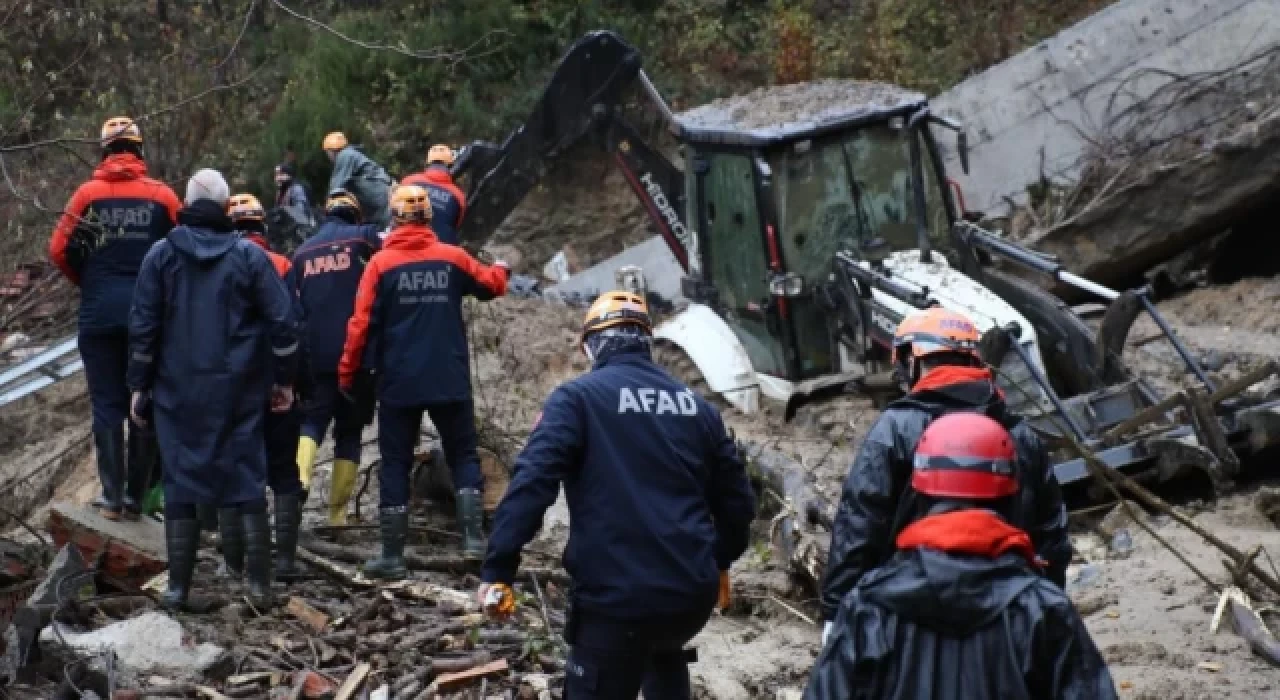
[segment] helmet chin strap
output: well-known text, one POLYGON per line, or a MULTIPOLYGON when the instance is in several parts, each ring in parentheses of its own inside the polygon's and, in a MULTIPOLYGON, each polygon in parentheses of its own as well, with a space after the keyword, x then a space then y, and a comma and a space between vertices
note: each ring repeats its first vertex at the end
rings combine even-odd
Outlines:
POLYGON ((595 360, 594 353, 591 348, 589 343, 584 341, 581 345, 583 351, 589 362, 594 363, 595 360))

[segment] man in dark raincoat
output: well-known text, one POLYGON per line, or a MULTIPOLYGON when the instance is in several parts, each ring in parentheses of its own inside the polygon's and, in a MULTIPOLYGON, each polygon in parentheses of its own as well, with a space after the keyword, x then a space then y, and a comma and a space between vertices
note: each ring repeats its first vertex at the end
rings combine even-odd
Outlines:
POLYGON ((976 413, 954 413, 938 418, 924 430, 916 449, 911 484, 916 495, 908 521, 896 539, 896 553, 882 566, 865 574, 841 603, 828 640, 812 672, 804 700, 1111 700, 1118 697, 1107 667, 1066 593, 1041 573, 1045 562, 1037 557, 1028 533, 1010 524, 1009 515, 1017 509, 1019 465, 1015 439, 995 419, 976 413))
POLYGON ((178 226, 148 252, 140 271, 130 319, 130 362, 128 374, 135 418, 145 420, 144 407, 150 403, 165 467, 166 537, 169 565, 169 588, 164 601, 174 608, 185 604, 200 538, 195 505, 239 506, 245 532, 245 566, 251 599, 264 604, 270 603, 270 536, 265 496, 267 470, 264 431, 267 395, 272 395, 270 410, 284 412, 291 407, 299 335, 294 305, 286 287, 262 248, 238 236, 225 212, 230 191, 218 172, 204 169, 190 179, 178 226))

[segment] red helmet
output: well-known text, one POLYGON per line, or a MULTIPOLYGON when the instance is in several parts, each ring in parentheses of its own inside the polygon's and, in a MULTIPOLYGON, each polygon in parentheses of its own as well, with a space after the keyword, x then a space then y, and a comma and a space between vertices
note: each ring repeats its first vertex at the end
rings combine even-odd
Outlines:
POLYGON ((935 497, 980 500, 996 499, 1012 495, 1018 491, 1016 448, 1013 439, 1007 430, 995 420, 982 414, 961 412, 938 417, 926 428, 915 450, 911 487, 919 493, 935 497))

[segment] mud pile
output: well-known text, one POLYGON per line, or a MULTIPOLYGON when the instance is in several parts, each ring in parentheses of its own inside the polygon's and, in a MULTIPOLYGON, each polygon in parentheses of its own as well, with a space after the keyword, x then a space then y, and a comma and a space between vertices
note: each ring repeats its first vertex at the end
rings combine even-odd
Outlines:
MULTIPOLYGON (((1248 278, 1229 285, 1200 288, 1159 304, 1160 310, 1203 368, 1218 381, 1229 380, 1266 362, 1280 357, 1280 319, 1275 311, 1280 300, 1280 277, 1268 278, 1248 278)), ((1164 391, 1183 386, 1194 380, 1172 346, 1163 336, 1154 322, 1144 314, 1135 323, 1130 333, 1125 361, 1132 369, 1164 391)))

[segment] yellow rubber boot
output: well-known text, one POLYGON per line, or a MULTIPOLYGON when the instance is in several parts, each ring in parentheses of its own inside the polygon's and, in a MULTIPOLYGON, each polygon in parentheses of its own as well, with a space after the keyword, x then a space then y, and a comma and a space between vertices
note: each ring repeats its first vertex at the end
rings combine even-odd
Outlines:
POLYGON ((301 483, 304 491, 309 491, 313 474, 313 469, 318 448, 317 442, 309 436, 302 436, 299 440, 296 458, 301 483))
POLYGON ((347 506, 354 490, 358 468, 357 463, 351 460, 335 459, 332 470, 329 497, 329 525, 344 525, 347 521, 347 506))

